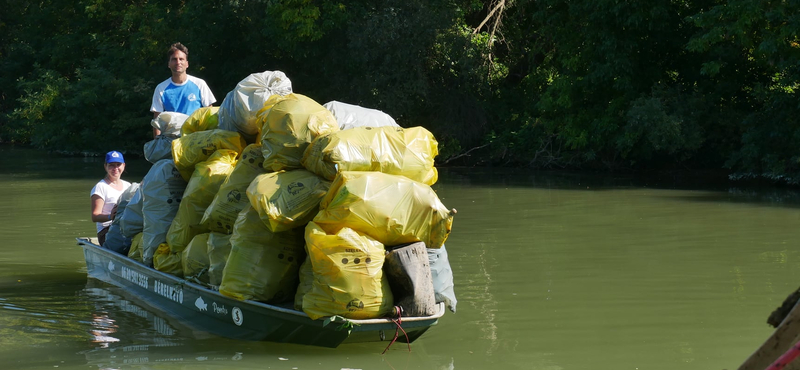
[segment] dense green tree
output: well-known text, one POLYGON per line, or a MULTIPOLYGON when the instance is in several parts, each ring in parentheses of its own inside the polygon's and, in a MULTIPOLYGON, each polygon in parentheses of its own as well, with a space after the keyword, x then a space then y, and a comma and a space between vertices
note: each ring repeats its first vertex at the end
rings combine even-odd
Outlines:
POLYGON ((503 95, 495 95, 500 105, 496 111, 503 115, 495 119, 496 149, 511 162, 563 166, 584 164, 625 165, 656 160, 680 161, 691 157, 702 143, 702 125, 683 106, 697 98, 691 82, 684 79, 693 74, 691 58, 683 48, 691 33, 683 25, 683 19, 691 9, 668 0, 643 3, 608 1, 574 2, 552 1, 519 1, 506 12, 505 24, 527 25, 523 28, 506 28, 497 53, 499 61, 508 68, 508 76, 501 84, 503 95), (508 143, 514 144, 514 151, 507 151, 508 143))
POLYGON ((799 1, 735 1, 717 2, 688 18, 699 28, 687 48, 700 54, 702 72, 724 89, 717 94, 724 100, 719 105, 720 109, 737 113, 721 128, 742 134, 731 139, 738 139, 727 162, 727 166, 737 170, 737 177, 763 176, 793 183, 800 183, 800 168, 798 152, 800 145, 800 127, 797 88, 800 77, 800 38, 800 24, 799 1))
POLYGON ((4 40, 3 50, 9 50, 2 66, 15 65, 16 85, 4 86, 3 90, 15 92, 19 104, 13 105, 4 112, 7 119, 1 129, 5 141, 29 142, 38 147, 55 150, 76 151, 105 149, 115 147, 132 149, 131 141, 143 143, 146 137, 141 127, 147 123, 142 118, 153 87, 153 55, 163 55, 163 47, 152 35, 169 32, 169 28, 161 25, 166 4, 155 4, 144 1, 129 1, 109 2, 100 0, 79 2, 54 0, 19 9, 20 27, 15 30, 15 37, 4 40))
POLYGON ((148 137, 149 106, 153 87, 168 76, 165 52, 169 44, 180 41, 190 46, 190 73, 206 79, 219 101, 242 79, 253 73, 279 69, 292 79, 294 90, 322 102, 336 100, 384 110, 405 126, 424 126, 433 131, 440 143, 439 164, 492 164, 557 168, 641 169, 670 167, 729 168, 741 177, 764 176, 789 182, 800 182, 798 105, 795 98, 800 54, 798 1, 770 1, 656 0, 651 2, 526 0, 255 0, 122 0, 47 0, 33 3, 6 0, 0 19, 0 142, 28 143, 47 150, 102 151, 117 147, 137 154, 148 137))

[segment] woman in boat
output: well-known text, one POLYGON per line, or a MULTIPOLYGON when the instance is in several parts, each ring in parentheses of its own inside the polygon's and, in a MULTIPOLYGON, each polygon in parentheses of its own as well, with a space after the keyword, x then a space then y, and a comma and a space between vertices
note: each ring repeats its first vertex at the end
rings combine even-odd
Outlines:
POLYGON ((104 244, 106 234, 115 216, 117 203, 120 196, 131 184, 121 179, 121 176, 125 168, 125 163, 123 155, 116 150, 106 153, 104 167, 107 175, 95 185, 91 192, 91 203, 92 221, 96 222, 99 245, 104 244))

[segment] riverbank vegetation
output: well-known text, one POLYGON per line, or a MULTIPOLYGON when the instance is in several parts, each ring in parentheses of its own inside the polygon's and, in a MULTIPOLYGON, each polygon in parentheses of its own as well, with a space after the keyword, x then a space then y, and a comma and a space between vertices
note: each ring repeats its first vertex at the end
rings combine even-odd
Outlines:
POLYGON ((154 85, 168 77, 165 49, 176 40, 189 46, 190 73, 207 80, 219 103, 237 82, 252 73, 280 69, 292 80, 294 90, 323 103, 334 100, 380 109, 393 116, 403 127, 424 126, 433 132, 441 144, 437 165, 487 165, 614 170, 638 170, 672 168, 729 169, 737 178, 760 177, 787 183, 800 183, 800 105, 796 92, 800 78, 800 1, 705 0, 628 2, 612 0, 380 0, 201 0, 44 0, 36 2, 6 0, 0 18, 0 142, 17 142, 48 150, 91 151, 122 149, 137 153, 149 138, 150 102, 154 85))

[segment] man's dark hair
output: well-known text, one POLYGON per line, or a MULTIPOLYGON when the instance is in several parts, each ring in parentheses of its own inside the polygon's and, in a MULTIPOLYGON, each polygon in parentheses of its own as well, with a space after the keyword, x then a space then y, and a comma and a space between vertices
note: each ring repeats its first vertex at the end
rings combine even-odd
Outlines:
POLYGON ((188 61, 188 55, 189 53, 188 48, 179 42, 171 45, 168 52, 168 61, 174 53, 175 51, 179 51, 183 52, 186 56, 186 57, 188 61))

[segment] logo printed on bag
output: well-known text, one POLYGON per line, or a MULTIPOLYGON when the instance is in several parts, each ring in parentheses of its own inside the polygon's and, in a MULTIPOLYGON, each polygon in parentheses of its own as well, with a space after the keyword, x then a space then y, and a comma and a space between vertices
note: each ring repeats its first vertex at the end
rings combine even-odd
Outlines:
POLYGON ((363 310, 364 308, 364 303, 358 299, 354 299, 348 303, 346 307, 348 311, 353 312, 359 310, 363 310))
POLYGON ((296 195, 301 192, 305 189, 305 185, 303 183, 299 182, 293 182, 288 185, 288 190, 289 194, 294 195, 296 195))
POLYGON ((227 194, 227 198, 228 202, 239 202, 241 199, 241 194, 239 190, 235 189, 233 190, 227 194))
POLYGON ((202 151, 203 154, 209 156, 215 152, 216 150, 217 152, 217 147, 212 144, 208 144, 207 146, 203 147, 201 151, 202 151))

